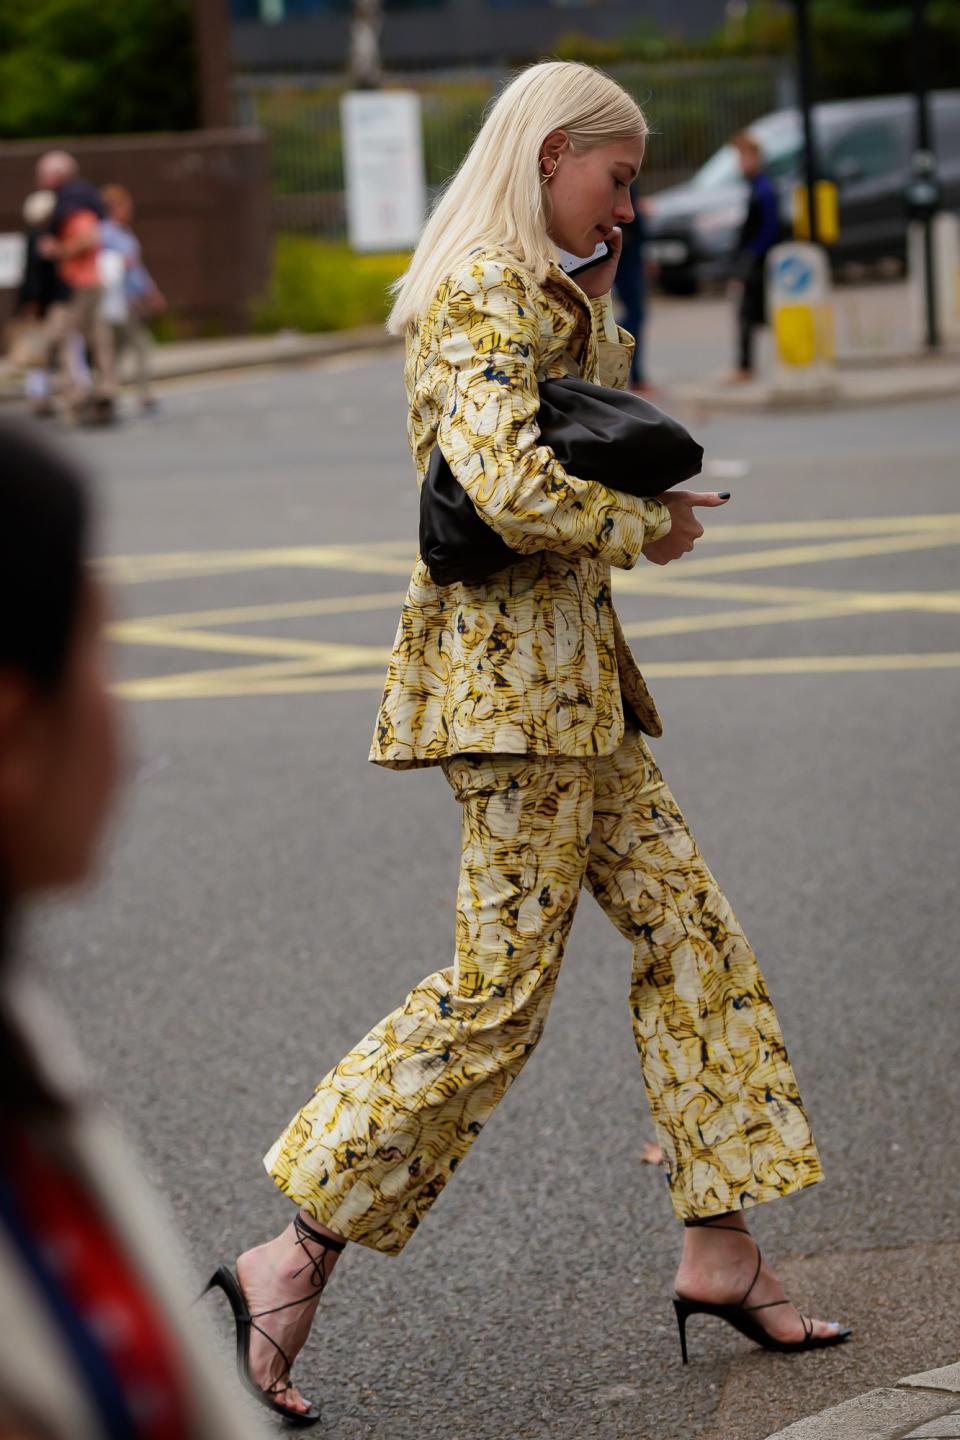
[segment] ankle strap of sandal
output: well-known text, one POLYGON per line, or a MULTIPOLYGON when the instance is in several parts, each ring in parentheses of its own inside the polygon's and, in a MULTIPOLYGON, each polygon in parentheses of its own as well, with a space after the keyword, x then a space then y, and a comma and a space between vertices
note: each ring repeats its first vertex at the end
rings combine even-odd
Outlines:
POLYGON ((347 1242, 321 1233, 312 1227, 303 1217, 299 1211, 294 1218, 293 1225, 300 1243, 311 1243, 316 1244, 333 1253, 338 1254, 344 1250, 347 1242))

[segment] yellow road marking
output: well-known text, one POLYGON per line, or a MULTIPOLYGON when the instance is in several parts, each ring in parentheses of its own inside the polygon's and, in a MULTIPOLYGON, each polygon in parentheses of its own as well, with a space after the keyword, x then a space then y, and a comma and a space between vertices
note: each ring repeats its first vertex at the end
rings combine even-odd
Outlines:
MULTIPOLYGON (((960 651, 857 655, 794 656, 742 659, 657 662, 643 666, 647 679, 716 678, 731 676, 805 675, 960 669, 960 651)), ((116 694, 126 700, 235 698, 244 696, 306 694, 343 691, 383 689, 385 677, 383 671, 345 675, 281 674, 279 668, 271 675, 255 676, 251 672, 255 667, 240 667, 239 672, 222 671, 219 683, 212 678, 217 672, 200 672, 194 685, 190 674, 120 682, 113 687, 116 694)))
POLYGON ((108 557, 98 562, 100 573, 113 585, 144 583, 173 579, 194 578, 263 569, 293 568, 330 569, 389 574, 409 572, 412 564, 413 550, 404 544, 404 557, 398 553, 398 542, 389 541, 350 546, 346 545, 291 547, 241 551, 182 552, 151 555, 108 557))
POLYGON ((724 523, 712 524, 708 516, 706 531, 702 541, 758 541, 772 539, 807 539, 840 537, 844 535, 901 534, 905 532, 935 530, 960 524, 960 513, 945 512, 896 516, 872 516, 848 519, 799 520, 778 522, 724 523))
POLYGON ((724 660, 699 660, 676 662, 657 662, 644 667, 644 674, 654 678, 686 678, 703 676, 793 674, 859 673, 877 671, 926 670, 960 668, 960 651, 954 652, 922 652, 868 655, 795 656, 724 660))
POLYGON ((224 608, 217 610, 169 613, 118 622, 118 626, 138 626, 147 625, 184 627, 303 618, 385 609, 400 608, 405 598, 404 592, 395 591, 353 596, 325 598, 307 601, 224 608))
MULTIPOLYGON (((955 614, 960 610, 960 590, 836 590, 706 577, 931 549, 960 543, 960 514, 806 521, 719 527, 703 538, 746 541, 805 539, 814 543, 776 546, 733 554, 696 555, 668 573, 653 567, 615 576, 616 593, 696 600, 740 601, 745 607, 630 621, 623 626, 627 637, 652 637, 897 611, 955 614)), ((301 693, 381 687, 391 649, 384 645, 352 644, 230 632, 216 627, 398 608, 404 596, 393 591, 268 604, 227 607, 123 620, 110 626, 110 636, 121 643, 227 654, 270 657, 263 663, 228 666, 125 681, 116 686, 118 693, 134 699, 301 693)), ((116 583, 141 583, 237 573, 268 568, 329 569, 389 574, 408 573, 413 556, 408 541, 114 557, 101 563, 103 570, 116 583)), ((644 667, 650 678, 700 675, 821 673, 953 667, 954 651, 918 655, 797 657, 776 659, 658 662, 644 667)))
MULTIPOLYGON (((960 526, 950 527, 944 534, 927 532, 916 535, 880 537, 826 544, 788 547, 712 557, 685 557, 679 562, 685 573, 694 579, 702 575, 829 562, 833 560, 870 557, 960 544, 960 526)), ((619 589, 627 592, 654 588, 645 573, 628 572, 620 578, 619 589)))
POLYGON ((189 672, 173 677, 155 677, 117 682, 112 688, 116 696, 128 700, 210 698, 223 698, 255 695, 323 692, 329 690, 382 689, 385 682, 385 670, 362 674, 324 676, 308 673, 298 677, 298 669, 307 671, 307 666, 290 662, 288 668, 264 666, 258 669, 272 673, 254 674, 258 667, 238 667, 234 675, 230 670, 199 672, 189 672))
POLYGON ((856 606, 819 602, 789 606, 781 605, 667 617, 653 620, 622 623, 623 634, 628 638, 654 637, 674 634, 695 633, 726 628, 736 628, 828 618, 860 613, 856 606))
MULTIPOLYGON (((649 585, 631 587, 630 594, 687 598, 723 599, 790 604, 817 600, 839 604, 856 600, 868 609, 875 604, 881 607, 894 598, 898 602, 896 608, 952 611, 960 601, 960 591, 885 591, 831 590, 805 586, 767 586, 749 582, 743 583, 690 579, 684 580, 655 576, 649 585)), ((616 576, 613 584, 614 594, 619 593, 616 576)))
POLYGON ((333 642, 311 642, 302 640, 204 631, 142 624, 134 621, 110 626, 108 632, 110 638, 136 644, 188 650, 192 649, 226 653, 301 656, 329 669, 350 667, 389 659, 390 649, 382 646, 352 645, 333 642))
MULTIPOLYGON (((416 551, 411 541, 382 541, 351 545, 306 546, 237 551, 181 552, 109 557, 99 561, 101 572, 115 584, 135 584, 167 579, 201 577, 249 570, 273 568, 341 569, 363 573, 395 574, 408 572, 416 551)), ((923 548, 927 544, 955 543, 960 524, 958 513, 897 517, 865 517, 860 520, 803 521, 719 526, 707 530, 699 545, 711 541, 749 541, 773 538, 830 537, 847 534, 877 536, 853 544, 852 550, 840 543, 815 546, 770 551, 742 556, 682 561, 686 572, 710 573, 703 566, 725 569, 744 559, 754 562, 745 568, 760 568, 757 563, 770 555, 770 564, 792 564, 862 555, 890 553, 883 543, 883 536, 892 535, 895 549, 923 548), (917 532, 916 540, 903 532, 917 532)))
MULTIPOLYGON (((303 676, 316 677, 323 667, 313 660, 305 659, 270 662, 264 664, 189 671, 168 675, 118 681, 112 687, 116 693, 127 698, 172 698, 191 695, 245 693, 249 687, 260 682, 303 676)), ((380 675, 382 684, 385 673, 381 670, 380 675)))

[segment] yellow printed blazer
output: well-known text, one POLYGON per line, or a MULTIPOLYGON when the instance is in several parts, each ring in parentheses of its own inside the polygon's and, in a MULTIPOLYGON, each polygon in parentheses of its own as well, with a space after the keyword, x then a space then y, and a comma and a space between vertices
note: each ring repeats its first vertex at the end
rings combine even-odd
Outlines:
POLYGON ((574 281, 554 266, 541 284, 506 254, 480 251, 441 287, 424 319, 408 333, 404 374, 409 402, 408 434, 420 486, 436 443, 485 521, 524 558, 482 583, 437 587, 419 556, 404 601, 370 753, 370 760, 395 769, 422 766, 461 752, 588 756, 613 753, 623 737, 625 700, 646 734, 660 735, 661 719, 623 636, 611 599, 610 566, 631 569, 644 545, 669 531, 669 511, 658 501, 638 499, 568 474, 538 435, 539 382, 569 374, 623 388, 634 341, 614 324, 610 299, 589 301, 574 281))

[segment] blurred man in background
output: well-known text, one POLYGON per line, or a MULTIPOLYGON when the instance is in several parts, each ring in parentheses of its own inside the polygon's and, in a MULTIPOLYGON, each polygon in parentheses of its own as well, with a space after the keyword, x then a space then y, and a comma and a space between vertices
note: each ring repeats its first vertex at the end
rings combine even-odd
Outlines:
POLYGON ((646 378, 644 359, 644 333, 647 297, 646 251, 648 202, 641 197, 635 185, 631 190, 631 198, 634 208, 633 222, 622 226, 622 249, 614 285, 614 291, 622 306, 624 328, 634 337, 635 345, 630 371, 630 389, 635 393, 644 394, 652 389, 646 378))
POLYGON ((762 148, 751 134, 743 130, 730 141, 737 148, 741 171, 749 186, 749 204, 732 259, 732 277, 729 292, 736 305, 737 323, 737 343, 736 366, 730 377, 733 382, 748 382, 754 377, 754 331, 766 323, 765 286, 765 263, 768 252, 780 239, 780 221, 777 193, 769 177, 764 171, 762 148))
POLYGON ((69 354, 69 339, 74 335, 81 337, 92 360, 96 372, 92 384, 85 389, 68 363, 62 363, 67 411, 71 418, 109 424, 113 419, 115 386, 111 329, 101 316, 102 288, 97 260, 101 246, 100 224, 106 213, 99 192, 79 175, 76 160, 65 151, 49 151, 37 161, 36 176, 38 188, 52 190, 57 198, 47 234, 38 241, 39 253, 56 264, 58 276, 71 291, 71 298, 51 323, 51 342, 60 343, 63 355, 69 354))
POLYGON ((71 298, 71 292, 58 275, 56 264, 41 254, 38 245, 48 226, 56 203, 56 196, 50 190, 36 190, 24 201, 23 216, 26 233, 24 271, 14 306, 14 337, 11 351, 14 361, 25 371, 25 395, 32 413, 39 417, 53 415, 50 370, 57 357, 49 339, 51 329, 56 323, 57 309, 65 306, 71 298))

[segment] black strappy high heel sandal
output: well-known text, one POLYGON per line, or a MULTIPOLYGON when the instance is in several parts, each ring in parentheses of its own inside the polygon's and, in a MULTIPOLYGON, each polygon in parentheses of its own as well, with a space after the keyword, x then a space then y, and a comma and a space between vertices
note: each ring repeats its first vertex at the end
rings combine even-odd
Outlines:
POLYGON ((245 1296, 235 1274, 226 1266, 219 1266, 202 1293, 218 1288, 225 1294, 233 1312, 236 1327, 237 1367, 240 1380, 251 1394, 271 1412, 280 1416, 290 1427, 305 1428, 313 1426, 322 1418, 319 1408, 312 1404, 306 1412, 295 1411, 283 1404, 281 1397, 291 1386, 290 1374, 292 1363, 279 1344, 257 1322, 264 1317, 317 1299, 327 1283, 323 1260, 327 1251, 338 1255, 345 1247, 346 1242, 334 1240, 319 1233, 306 1223, 298 1212, 293 1222, 297 1240, 307 1257, 307 1263, 295 1273, 294 1278, 309 1269, 312 1289, 309 1294, 266 1311, 251 1313, 245 1296), (283 1375, 265 1390, 259 1387, 251 1377, 249 1367, 250 1336, 253 1330, 264 1336, 279 1353, 284 1363, 283 1375), (308 1243, 324 1247, 322 1255, 312 1255, 307 1248, 308 1243))
POLYGON ((804 1329, 804 1339, 795 1341, 782 1341, 769 1334, 760 1323, 751 1317, 755 1311, 794 1303, 785 1298, 752 1306, 745 1304, 759 1277, 762 1266, 762 1256, 759 1247, 749 1232, 738 1227, 712 1223, 709 1217, 703 1220, 685 1221, 687 1226, 707 1226, 743 1235, 756 1247, 757 1263, 752 1279, 740 1302, 736 1304, 715 1304, 675 1296, 674 1305, 678 1323, 683 1364, 688 1364, 686 1322, 690 1316, 699 1314, 715 1316, 727 1322, 742 1334, 767 1350, 783 1352, 804 1351, 842 1344, 853 1333, 849 1327, 839 1327, 835 1333, 827 1336, 813 1336, 813 1322, 801 1314, 800 1318, 804 1329))

